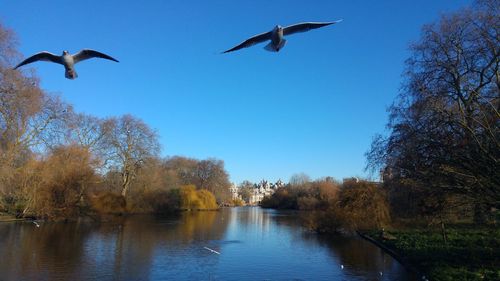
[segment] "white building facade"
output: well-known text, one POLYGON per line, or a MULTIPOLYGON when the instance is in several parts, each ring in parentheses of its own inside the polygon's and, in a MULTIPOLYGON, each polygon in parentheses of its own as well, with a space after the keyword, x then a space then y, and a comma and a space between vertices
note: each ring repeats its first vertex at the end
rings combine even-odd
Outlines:
POLYGON ((248 204, 251 205, 258 205, 262 201, 264 197, 269 196, 270 196, 280 187, 284 186, 283 181, 279 180, 275 183, 270 183, 265 180, 263 180, 259 183, 254 185, 254 188, 249 200, 248 204))
POLYGON ((232 182, 230 189, 231 194, 232 196, 232 200, 238 199, 240 200, 242 199, 238 192, 238 190, 237 186, 233 183, 232 182))

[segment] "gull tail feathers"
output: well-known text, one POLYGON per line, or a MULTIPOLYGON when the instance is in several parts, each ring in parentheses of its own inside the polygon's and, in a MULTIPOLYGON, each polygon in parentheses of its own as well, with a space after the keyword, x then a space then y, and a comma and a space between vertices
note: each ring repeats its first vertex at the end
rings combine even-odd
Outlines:
POLYGON ((263 48, 266 50, 272 52, 279 52, 285 45, 287 40, 283 39, 277 46, 273 44, 273 42, 272 41, 263 48))
POLYGON ((77 78, 78 76, 76 72, 77 71, 71 70, 66 70, 65 73, 65 77, 69 79, 73 79, 72 80, 77 78))

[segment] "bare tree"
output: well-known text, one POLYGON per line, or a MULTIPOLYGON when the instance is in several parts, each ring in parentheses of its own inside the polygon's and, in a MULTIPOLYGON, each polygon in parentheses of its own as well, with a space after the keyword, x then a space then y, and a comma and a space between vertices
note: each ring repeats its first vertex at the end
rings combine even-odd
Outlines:
POLYGON ((198 160, 179 156, 176 156, 169 158, 164 161, 164 165, 167 170, 175 179, 177 187, 178 188, 183 185, 195 184, 195 171, 197 166, 198 160))
POLYGON ((178 187, 185 185, 194 185, 199 189, 206 189, 213 193, 219 203, 228 202, 231 198, 229 177, 224 167, 224 162, 221 160, 213 159, 199 160, 183 157, 176 156, 166 160, 164 164, 170 178, 170 180, 177 180, 178 187))
POLYGON ((124 115, 122 117, 110 120, 110 130, 106 137, 117 167, 121 170, 122 184, 122 195, 126 197, 129 187, 137 172, 146 160, 151 157, 157 156, 160 150, 157 133, 142 121, 130 115, 124 115))
POLYGON ((81 113, 75 113, 68 110, 65 116, 66 132, 61 134, 66 138, 65 143, 81 146, 89 150, 89 152, 98 160, 98 168, 102 173, 106 172, 107 165, 112 159, 111 150, 106 137, 110 132, 113 126, 114 122, 110 120, 104 119, 81 113))
POLYGON ((198 161, 195 171, 195 184, 198 188, 202 189, 206 189, 213 193, 219 203, 228 202, 231 198, 229 177, 227 173, 224 168, 224 163, 222 160, 212 159, 205 160, 198 161))
POLYGON ((304 173, 296 173, 298 174, 293 174, 290 179, 289 184, 293 187, 305 186, 311 182, 311 178, 306 174, 304 173))
POLYGON ((0 26, 0 197, 16 198, 21 201, 25 199, 20 187, 22 183, 19 177, 20 169, 28 162, 35 152, 42 152, 57 141, 57 130, 63 125, 61 114, 67 106, 56 97, 48 94, 41 90, 38 84, 38 80, 35 76, 27 77, 20 72, 11 68, 13 58, 20 56, 15 49, 15 41, 11 32, 0 26))
MULTIPOLYGON (((376 137, 367 156, 371 168, 383 168, 386 178, 402 186, 409 186, 435 198, 440 197, 439 202, 450 202, 445 198, 454 193, 468 198, 479 210, 499 205, 500 199, 500 84, 499 77, 500 51, 500 18, 498 0, 477 1, 472 7, 447 16, 443 16, 438 23, 424 26, 421 40, 411 45, 412 56, 408 59, 403 90, 390 110, 390 120, 388 126, 391 132, 387 138, 376 137)), ((437 204, 438 209, 450 208, 450 205, 437 204)))
POLYGON ((3 68, 10 68, 16 60, 17 62, 21 56, 16 47, 18 43, 12 30, 8 29, 0 23, 0 66, 3 68))
POLYGON ((253 194, 254 186, 254 184, 247 180, 244 180, 238 187, 238 193, 245 202, 250 202, 251 195, 253 194))

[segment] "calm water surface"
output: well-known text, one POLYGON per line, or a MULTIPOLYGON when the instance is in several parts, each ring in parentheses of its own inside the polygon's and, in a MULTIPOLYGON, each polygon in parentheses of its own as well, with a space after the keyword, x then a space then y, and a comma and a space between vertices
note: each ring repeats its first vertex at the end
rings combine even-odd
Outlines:
POLYGON ((300 226, 297 214, 290 212, 282 212, 251 207, 224 209, 218 212, 184 213, 174 217, 160 218, 149 216, 136 216, 106 223, 42 223, 39 228, 28 222, 0 223, 0 280, 293 280, 413 280, 412 276, 396 261, 368 242, 354 237, 325 237, 306 232, 300 226), (207 247, 221 253, 217 255, 203 247, 207 247))

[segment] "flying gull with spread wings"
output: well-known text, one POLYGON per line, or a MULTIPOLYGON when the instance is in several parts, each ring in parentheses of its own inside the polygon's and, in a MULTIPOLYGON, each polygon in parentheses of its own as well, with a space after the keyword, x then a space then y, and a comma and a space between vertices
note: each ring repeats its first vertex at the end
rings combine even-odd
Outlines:
POLYGON ((263 48, 267 50, 273 52, 279 52, 283 48, 287 41, 284 36, 302 32, 306 32, 312 29, 315 29, 330 25, 341 22, 343 20, 339 20, 331 22, 307 22, 294 24, 286 27, 283 27, 279 25, 275 26, 273 30, 252 37, 244 41, 238 45, 222 53, 226 53, 249 47, 259 43, 261 43, 269 40, 272 41, 263 48))
POLYGON ((36 54, 26 59, 16 66, 14 69, 16 69, 24 65, 38 61, 47 61, 60 64, 65 67, 65 77, 69 79, 74 79, 78 77, 78 76, 73 66, 78 62, 92 58, 101 58, 111 60, 117 62, 119 61, 103 53, 94 50, 88 49, 84 49, 79 52, 71 56, 68 51, 63 51, 63 53, 60 57, 49 52, 44 51, 36 54))

